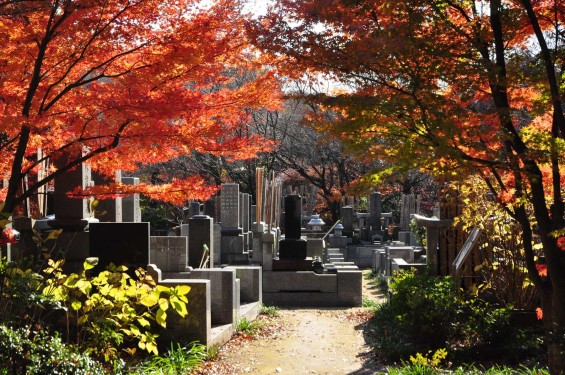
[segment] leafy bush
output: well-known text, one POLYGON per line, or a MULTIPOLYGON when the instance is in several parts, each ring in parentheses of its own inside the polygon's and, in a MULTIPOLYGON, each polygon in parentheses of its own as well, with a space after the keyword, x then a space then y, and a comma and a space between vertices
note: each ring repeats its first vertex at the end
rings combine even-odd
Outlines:
POLYGON ((496 308, 478 299, 463 300, 457 293, 453 279, 449 277, 437 277, 426 275, 417 275, 407 270, 394 275, 390 284, 391 292, 390 303, 379 306, 376 311, 371 323, 371 330, 376 351, 387 359, 395 361, 407 358, 412 355, 434 351, 446 346, 454 348, 452 353, 461 352, 469 355, 486 346, 502 347, 508 343, 510 338, 509 310, 504 308, 496 308))
POLYGON ((88 354, 80 353, 76 348, 64 344, 58 335, 54 335, 42 330, 35 331, 29 327, 24 327, 12 329, 5 325, 0 325, 0 373, 18 375, 22 374, 39 375, 75 374, 94 375, 106 373, 101 364, 90 358, 88 354))
POLYGON ((0 322, 13 327, 29 326, 33 326, 37 324, 44 324, 47 316, 55 310, 63 308, 62 304, 52 297, 46 296, 42 293, 44 278, 39 274, 34 272, 30 269, 19 268, 15 263, 2 259, 0 262, 0 322))
POLYGON ((451 369, 439 369, 427 364, 413 363, 408 363, 404 362, 401 366, 388 368, 385 374, 390 375, 475 375, 549 375, 549 371, 546 369, 530 368, 523 366, 516 368, 498 365, 492 367, 484 368, 480 366, 471 365, 461 366, 451 369))
POLYGON ((125 348, 131 353, 135 353, 135 346, 150 353, 158 354, 156 340, 157 336, 155 324, 166 327, 167 310, 171 307, 182 317, 187 315, 186 304, 188 300, 186 296, 191 288, 187 286, 166 287, 155 284, 154 280, 141 269, 136 270, 137 280, 132 279, 126 272, 127 268, 123 266, 117 267, 113 266, 95 276, 87 276, 87 271, 93 268, 98 262, 97 258, 89 258, 83 263, 84 270, 79 274, 64 275, 61 270, 62 261, 48 260, 49 266, 44 271, 47 276, 43 290, 44 295, 52 297, 64 305, 66 313, 67 334, 73 337, 76 344, 83 347, 92 354, 107 361, 115 360, 119 348, 125 348))

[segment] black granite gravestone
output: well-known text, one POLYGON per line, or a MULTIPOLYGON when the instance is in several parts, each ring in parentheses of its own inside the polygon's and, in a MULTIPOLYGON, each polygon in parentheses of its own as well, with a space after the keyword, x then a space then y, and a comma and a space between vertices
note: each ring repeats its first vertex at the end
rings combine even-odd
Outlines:
POLYGON ((139 222, 137 223, 91 223, 89 226, 89 256, 99 258, 99 263, 96 269, 100 271, 111 263, 127 266, 132 273, 138 267, 146 268, 149 261, 149 223, 139 222))
POLYGON ((285 224, 285 239, 281 240, 279 244, 279 259, 293 259, 302 260, 306 259, 307 250, 307 245, 305 240, 301 239, 301 225, 302 199, 300 195, 287 195, 284 202, 285 212, 284 218, 285 224))

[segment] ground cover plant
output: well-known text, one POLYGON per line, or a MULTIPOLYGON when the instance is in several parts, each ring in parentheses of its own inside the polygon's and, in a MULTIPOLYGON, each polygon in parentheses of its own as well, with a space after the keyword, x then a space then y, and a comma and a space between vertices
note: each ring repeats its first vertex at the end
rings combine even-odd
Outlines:
POLYGON ((133 375, 186 375, 190 374, 197 368, 209 357, 205 346, 194 342, 184 346, 172 344, 168 351, 160 355, 150 357, 135 367, 133 371, 129 371, 133 375))
POLYGON ((440 277, 418 274, 413 271, 401 271, 391 278, 389 302, 380 305, 376 310, 368 326, 369 334, 372 338, 376 355, 389 362, 408 361, 411 356, 418 358, 419 353, 434 353, 440 350, 445 350, 445 356, 451 363, 472 363, 476 361, 500 361, 511 364, 524 363, 538 360, 543 348, 540 331, 526 331, 510 326, 510 308, 491 304, 474 296, 464 296, 456 287, 452 277, 440 277))
POLYGON ((80 373, 84 370, 88 373, 116 372, 129 361, 134 363, 150 354, 158 355, 157 341, 157 329, 166 325, 167 313, 187 315, 186 305, 189 288, 181 286, 171 288, 159 286, 142 270, 137 270, 135 278, 129 276, 125 267, 111 265, 107 270, 91 275, 90 271, 97 263, 97 259, 89 258, 84 263, 84 270, 80 273, 64 274, 61 269, 62 261, 49 260, 46 268, 37 272, 30 269, 22 269, 12 262, 0 261, 0 331, 2 338, 0 346, 0 357, 7 371, 13 368, 22 369, 23 373, 42 373, 36 368, 50 369, 51 373, 80 373))

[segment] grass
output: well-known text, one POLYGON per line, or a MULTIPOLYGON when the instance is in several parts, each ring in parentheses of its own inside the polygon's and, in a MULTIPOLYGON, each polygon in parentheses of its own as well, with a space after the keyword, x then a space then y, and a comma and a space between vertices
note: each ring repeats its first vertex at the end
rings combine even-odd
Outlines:
POLYGON ((151 357, 140 364, 137 369, 136 373, 140 375, 188 375, 208 358, 208 355, 206 346, 194 342, 183 348, 178 342, 175 347, 172 343, 170 349, 164 355, 151 357))
POLYGON ((270 306, 262 304, 260 307, 260 309, 259 313, 262 315, 266 315, 271 317, 275 317, 279 316, 279 309, 275 306, 270 306))
POLYGON ((387 371, 378 374, 395 375, 549 375, 549 371, 546 369, 530 368, 523 366, 516 368, 506 366, 498 365, 488 368, 484 368, 480 366, 470 365, 460 366, 453 369, 442 369, 424 364, 405 363, 401 366, 387 368, 387 371))
POLYGON ((235 329, 236 333, 252 335, 254 335, 261 329, 262 325, 262 323, 258 321, 250 321, 245 318, 243 318, 237 322, 235 329))
POLYGON ((373 310, 375 310, 378 308, 379 304, 378 302, 366 297, 363 297, 362 300, 362 307, 369 308, 373 310))

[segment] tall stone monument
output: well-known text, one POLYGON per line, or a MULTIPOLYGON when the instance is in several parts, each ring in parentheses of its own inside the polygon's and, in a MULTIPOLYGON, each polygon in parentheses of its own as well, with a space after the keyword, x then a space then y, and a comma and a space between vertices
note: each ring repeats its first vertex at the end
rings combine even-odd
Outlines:
POLYGON ((369 197, 369 212, 368 225, 371 231, 380 231, 382 223, 381 224, 382 210, 382 197, 380 192, 372 192, 369 197))
MULTIPOLYGON (((139 194, 135 193, 135 194, 122 197, 122 222, 141 222, 141 216, 140 199, 139 194)), ((139 178, 135 177, 122 177, 122 183, 126 185, 134 185, 134 186, 139 184, 139 178)))
POLYGON ((225 264, 248 264, 249 260, 248 255, 244 248, 244 242, 243 231, 240 225, 240 204, 239 185, 234 183, 226 183, 221 185, 221 216, 222 220, 221 225, 221 262, 225 264))
MULTIPOLYGON (((85 258, 89 256, 89 233, 84 230, 91 223, 99 221, 91 217, 89 210, 89 206, 90 200, 86 199, 69 198, 66 194, 78 187, 86 188, 92 185, 90 167, 85 164, 81 164, 76 167, 58 176, 55 180, 54 186, 55 190, 53 197, 53 208, 55 215, 55 219, 47 222, 50 227, 62 230, 57 239, 55 245, 59 252, 51 255, 57 258, 65 258, 64 272, 76 272, 82 269, 82 264, 85 258)), ((55 165, 59 168, 66 166, 69 160, 68 154, 54 161, 55 165)))
POLYGON ((343 227, 344 227, 343 231, 343 235, 346 236, 350 237, 352 236, 354 231, 353 224, 354 208, 350 206, 343 206, 345 207, 341 207, 340 212, 341 219, 343 227))
POLYGON ((306 259, 307 251, 307 244, 305 240, 301 239, 301 227, 302 205, 302 199, 300 195, 287 195, 284 200, 285 216, 285 238, 279 242, 279 259, 284 260, 282 259, 302 260, 306 259))

